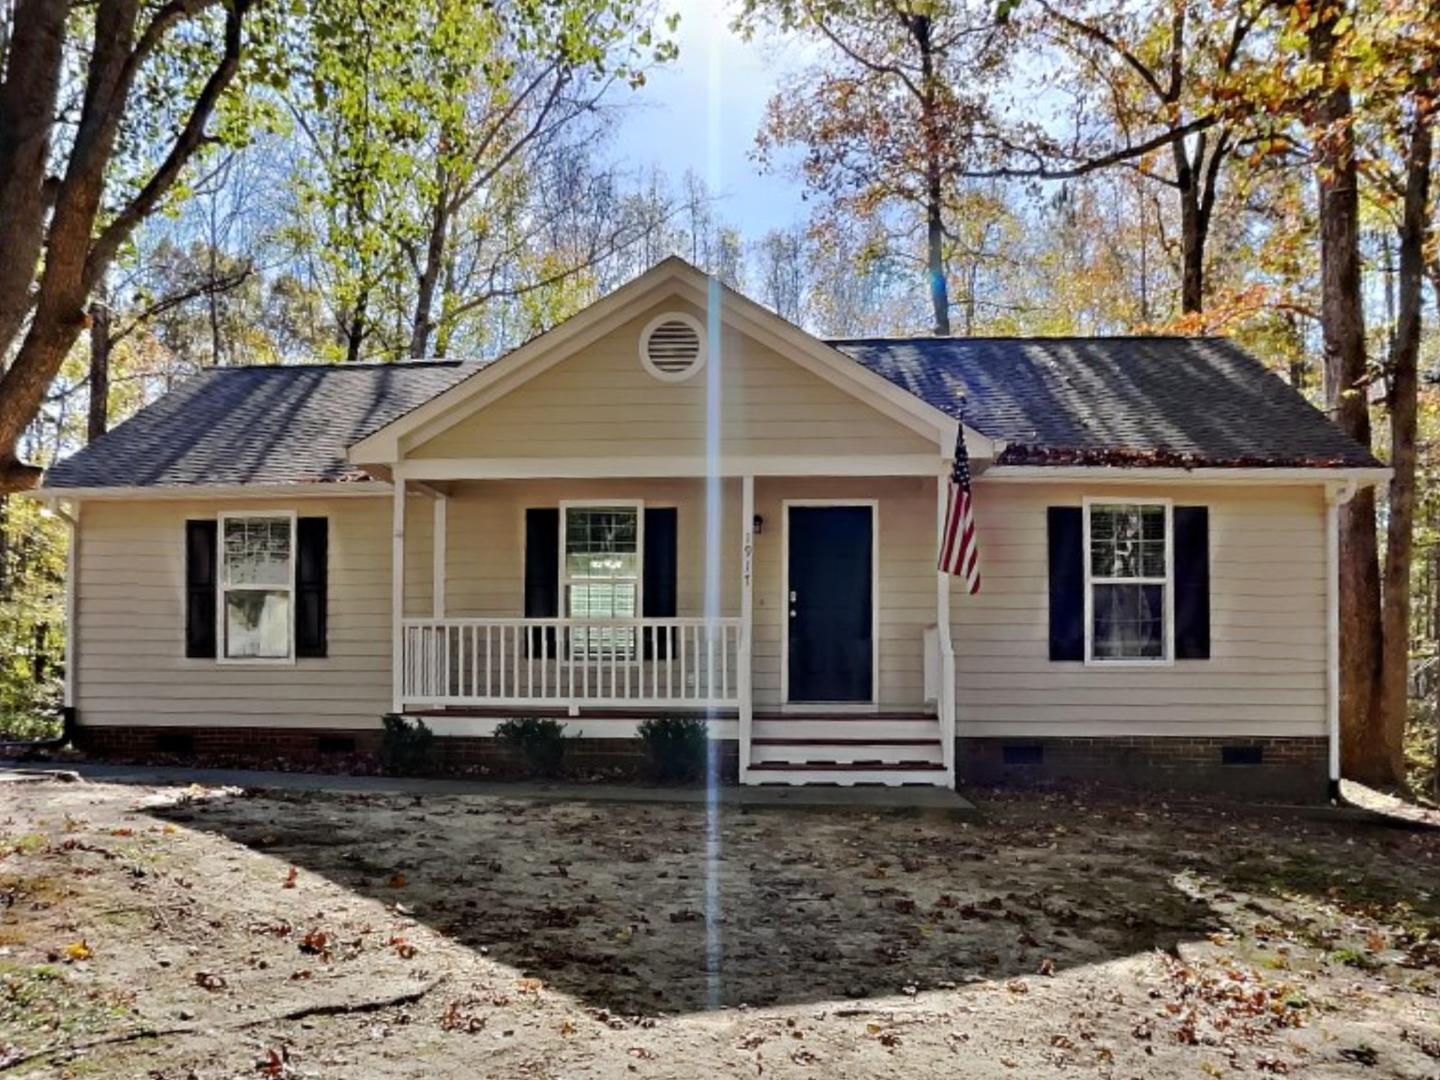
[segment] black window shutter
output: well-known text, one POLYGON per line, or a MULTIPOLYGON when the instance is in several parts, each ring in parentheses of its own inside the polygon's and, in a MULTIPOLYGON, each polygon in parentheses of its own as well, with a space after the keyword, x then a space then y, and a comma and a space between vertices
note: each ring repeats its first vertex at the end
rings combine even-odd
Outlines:
POLYGON ((1176 506, 1173 510, 1173 538, 1175 595, 1174 600, 1175 637, 1174 647, 1176 659, 1209 659, 1211 650, 1210 631, 1210 599, 1208 545, 1208 506, 1176 506))
POLYGON ((218 521, 212 520, 186 520, 186 629, 185 656, 195 658, 214 658, 217 654, 216 630, 217 618, 217 556, 218 521))
MULTIPOLYGON (((552 618, 559 616, 559 507, 543 507, 526 509, 524 616, 528 618, 552 618)), ((547 654, 555 656, 555 636, 552 629, 545 634, 547 654)), ((527 645, 534 654, 540 654, 538 638, 533 642, 527 641, 527 645)))
POLYGON ((325 657, 327 653, 328 530, 328 519, 324 517, 302 517, 297 520, 296 609, 296 657, 325 657))
MULTIPOLYGON (((678 516, 676 507, 647 508, 644 513, 643 585, 642 616, 652 618, 671 618, 677 614, 677 580, 678 558, 677 540, 678 516)), ((644 657, 664 659, 668 656, 668 638, 658 630, 654 635, 646 635, 644 657)))
POLYGON ((1049 648, 1051 661, 1084 661, 1084 594, 1083 509, 1079 507, 1056 506, 1047 508, 1049 595, 1049 648))

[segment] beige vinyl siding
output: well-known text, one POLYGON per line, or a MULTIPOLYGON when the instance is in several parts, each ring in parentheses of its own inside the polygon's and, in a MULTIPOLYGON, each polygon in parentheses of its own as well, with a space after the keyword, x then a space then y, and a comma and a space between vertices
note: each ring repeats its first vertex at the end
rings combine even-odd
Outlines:
MULTIPOLYGON (((78 605, 76 694, 81 723, 95 725, 378 726, 380 716, 390 708, 390 500, 380 498, 214 501, 153 500, 89 501, 82 508, 77 566, 78 605), (185 519, 214 517, 219 513, 278 511, 329 517, 328 656, 280 664, 226 664, 185 657, 185 519)), ((423 534, 429 506, 412 505, 410 525, 423 534)))
POLYGON ((957 676, 957 726, 961 736, 1122 735, 1155 734, 1313 736, 1325 734, 1325 510, 1320 488, 1195 487, 1125 489, 1103 486, 982 483, 977 484, 977 519, 982 545, 983 592, 974 598, 955 588, 952 603, 957 676), (1175 504, 1209 506, 1212 659, 1175 661, 1173 665, 1110 667, 1049 661, 1046 507, 1080 504, 1085 495, 1118 499, 1171 498, 1175 504))
MULTIPOLYGON (((390 705, 390 499, 346 499, 86 502, 82 510, 78 557, 77 701, 83 724, 374 726, 390 705), (329 657, 288 664, 232 665, 184 657, 184 520, 253 508, 330 517, 329 657)), ((1163 666, 1111 668, 1049 661, 1045 507, 1080 504, 1085 494, 1122 496, 1114 488, 982 482, 976 484, 985 589, 977 598, 952 590, 959 734, 996 736, 1169 734, 1322 735, 1325 730, 1324 506, 1319 489, 1198 487, 1126 491, 1124 497, 1162 497, 1210 507, 1212 659, 1163 666)), ((756 480, 756 511, 765 520, 755 554, 754 683, 757 709, 780 705, 781 644, 788 617, 781 584, 784 499, 878 500, 880 705, 904 710, 922 703, 923 630, 935 622, 935 481, 926 478, 820 479, 762 477, 756 480)), ((571 500, 635 499, 679 508, 679 614, 704 613, 706 484, 698 480, 478 481, 452 485, 447 530, 447 612, 453 616, 517 616, 523 613, 524 510, 571 500)), ((431 616, 433 499, 419 494, 407 500, 407 615, 431 616)), ((720 484, 720 610, 732 616, 739 612, 740 483, 730 479, 720 484)))
MULTIPOLYGON (((648 507, 677 508, 677 606, 679 615, 703 615, 707 501, 705 483, 700 480, 627 480, 519 481, 480 481, 455 484, 448 512, 447 549, 447 614, 457 617, 520 617, 524 612, 525 511, 529 508, 556 507, 563 501, 603 503, 640 500, 648 507)), ((739 615, 740 486, 737 480, 723 482, 719 493, 721 512, 718 535, 720 556, 719 615, 739 615)))
POLYGON ((701 311, 677 299, 650 309, 576 355, 562 361, 410 451, 411 458, 592 458, 602 462, 606 455, 633 456, 704 455, 711 381, 720 373, 719 432, 722 455, 839 455, 936 453, 936 444, 729 326, 722 329, 720 356, 711 355, 706 368, 680 384, 661 381, 644 371, 639 354, 640 333, 655 314, 683 309, 704 320, 701 311))

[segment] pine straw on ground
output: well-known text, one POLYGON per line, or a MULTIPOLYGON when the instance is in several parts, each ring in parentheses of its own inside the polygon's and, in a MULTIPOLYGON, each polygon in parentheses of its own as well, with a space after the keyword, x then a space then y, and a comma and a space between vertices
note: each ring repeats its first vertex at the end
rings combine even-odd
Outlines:
POLYGON ((889 813, 727 808, 709 822, 703 807, 162 789, 41 781, 0 784, 0 1075, 202 1077, 271 1076, 695 1077, 1040 1076, 1063 1072, 1117 1077, 1195 1075, 1440 1076, 1440 833, 1227 807, 1067 795, 985 794, 982 822, 889 813))

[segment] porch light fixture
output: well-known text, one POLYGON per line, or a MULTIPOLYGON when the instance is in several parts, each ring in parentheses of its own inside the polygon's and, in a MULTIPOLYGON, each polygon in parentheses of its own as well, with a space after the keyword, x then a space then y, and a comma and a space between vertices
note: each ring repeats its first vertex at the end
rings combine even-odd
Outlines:
POLYGON ((764 520, 763 516, 759 514, 755 514, 752 520, 753 531, 754 535, 761 535, 763 531, 764 520))

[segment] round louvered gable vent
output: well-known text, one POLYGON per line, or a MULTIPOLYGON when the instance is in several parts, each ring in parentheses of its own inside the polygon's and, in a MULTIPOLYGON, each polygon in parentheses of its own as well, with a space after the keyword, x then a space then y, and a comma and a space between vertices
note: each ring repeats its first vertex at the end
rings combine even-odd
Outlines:
POLYGON ((652 320, 641 333, 640 352, 643 365, 656 378, 666 381, 682 381, 698 371, 705 361, 705 341, 703 328, 697 319, 685 313, 667 313, 652 320))

